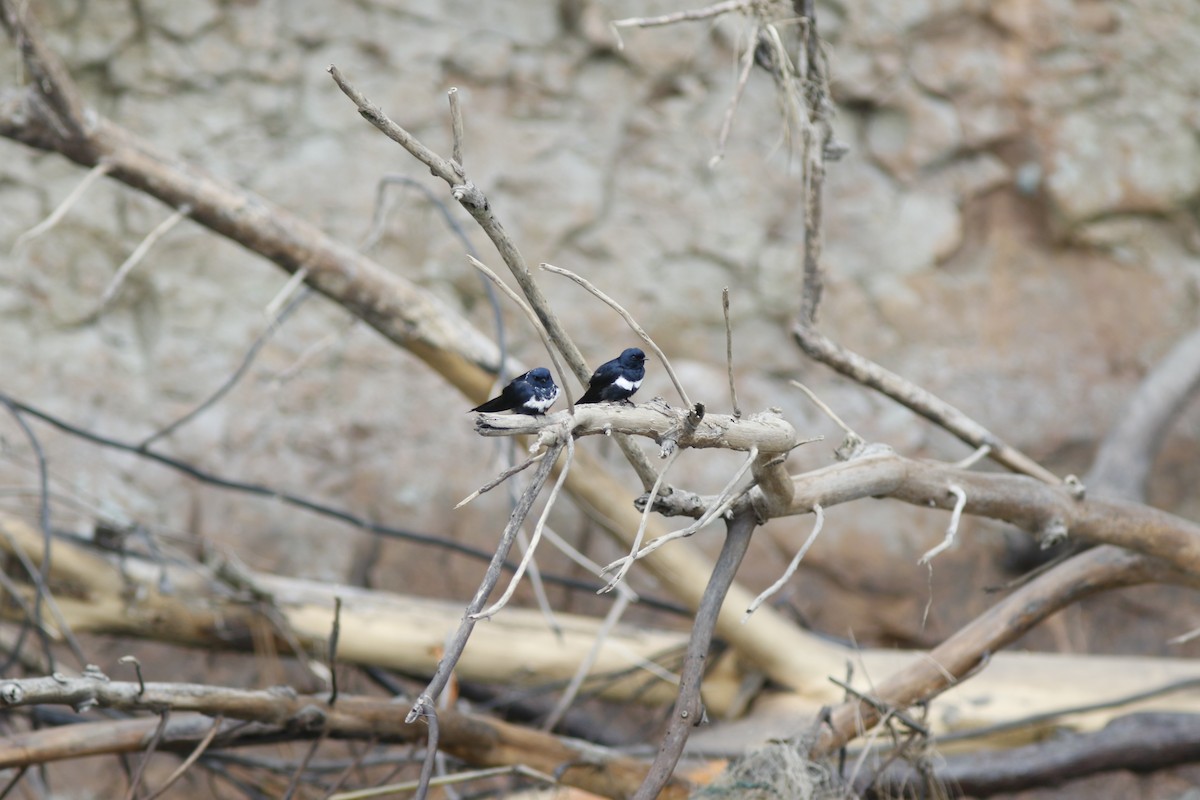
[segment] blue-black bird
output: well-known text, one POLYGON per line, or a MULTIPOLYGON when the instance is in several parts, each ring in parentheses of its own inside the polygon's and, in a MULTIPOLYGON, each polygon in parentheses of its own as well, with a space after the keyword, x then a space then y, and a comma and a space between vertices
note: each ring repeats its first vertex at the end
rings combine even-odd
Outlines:
POLYGON ((555 383, 549 370, 539 366, 517 377, 504 387, 500 395, 472 409, 481 412, 497 412, 509 410, 528 415, 542 415, 558 399, 559 389, 555 383))
POLYGON ((645 374, 644 363, 646 358, 644 352, 636 347, 624 350, 617 358, 600 365, 590 378, 588 389, 576 403, 581 404, 603 402, 617 402, 627 400, 639 389, 645 374))

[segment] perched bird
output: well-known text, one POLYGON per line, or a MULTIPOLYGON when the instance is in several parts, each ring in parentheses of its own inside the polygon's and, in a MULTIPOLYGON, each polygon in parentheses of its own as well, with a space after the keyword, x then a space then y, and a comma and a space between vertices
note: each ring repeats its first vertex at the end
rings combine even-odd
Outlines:
POLYGON ((646 358, 644 352, 636 347, 624 350, 617 358, 600 365, 590 378, 588 389, 576 403, 581 404, 603 402, 617 402, 627 400, 639 389, 645 374, 644 363, 646 358))
POLYGON ((479 412, 496 412, 511 410, 521 414, 534 415, 542 415, 558 399, 559 390, 547 368, 537 367, 517 377, 504 387, 500 395, 472 409, 479 412))

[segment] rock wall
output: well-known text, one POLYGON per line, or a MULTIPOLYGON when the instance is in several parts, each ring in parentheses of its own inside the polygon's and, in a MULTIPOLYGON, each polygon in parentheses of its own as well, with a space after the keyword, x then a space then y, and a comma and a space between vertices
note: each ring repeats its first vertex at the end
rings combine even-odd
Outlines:
MULTIPOLYGON (((838 434, 787 382, 802 378, 863 434, 910 454, 960 458, 967 450, 899 408, 808 364, 786 334, 799 300, 800 175, 768 76, 756 69, 741 100, 723 161, 709 168, 747 30, 737 18, 626 32, 618 50, 608 20, 687 7, 679 2, 212 2, 123 4, 79 1, 32 4, 96 109, 165 149, 266 196, 351 243, 367 237, 381 176, 407 175, 445 197, 444 188, 357 115, 324 71, 333 62, 418 138, 449 152, 445 89, 459 86, 466 114, 466 164, 531 262, 550 261, 580 272, 624 302, 673 358, 692 394, 716 409, 727 407, 720 288, 731 287, 740 398, 746 409, 779 406, 803 431, 838 434)), ((1189 2, 1060 0, 845 1, 820 7, 838 104, 837 135, 850 151, 828 169, 824 258, 829 280, 820 323, 834 337, 938 393, 1056 470, 1080 472, 1142 375, 1200 316, 1200 137, 1196 136, 1200 8, 1189 2)), ((103 313, 92 314, 119 265, 171 211, 109 181, 95 184, 52 231, 14 248, 18 236, 46 217, 84 178, 65 161, 0 140, 0 340, 7 392, 93 430, 135 442, 188 410, 223 383, 264 328, 287 275, 186 221, 171 229, 136 267, 103 313)), ((163 445, 171 453, 222 474, 311 496, 381 521, 490 547, 507 509, 503 496, 452 513, 454 503, 496 472, 497 449, 473 436, 466 403, 414 360, 317 297, 288 317, 229 396, 163 445)), ((360 563, 378 585, 422 591, 431 567, 450 566, 437 590, 465 598, 479 577, 473 562, 391 542, 377 555, 363 533, 276 505, 204 488, 157 467, 38 428, 62 501, 55 522, 83 528, 95 514, 148 524, 181 548, 206 539, 234 547, 255 565, 342 580, 360 563)), ((915 558, 943 535, 945 516, 862 504, 834 512, 795 603, 822 628, 911 641, 939 635, 986 602, 952 578, 993 579, 1006 534, 978 525, 938 574, 945 608, 920 629, 927 579, 915 558), (869 589, 899 599, 885 611, 861 598, 869 589), (846 565, 838 541, 871 557, 846 565)), ((485 331, 494 326, 484 292, 438 210, 414 191, 397 185, 373 257, 459 306, 485 331)), ((542 280, 593 363, 632 341, 618 318, 569 283, 542 280)), ((1194 511, 1200 417, 1194 409, 1174 432, 1155 489, 1164 503, 1194 511)), ((745 570, 750 583, 770 581, 809 523, 780 521, 745 570)), ((5 422, 5 480, 24 504, 34 483, 27 443, 5 422)), ((684 458, 676 482, 712 492, 726 480, 731 460, 684 458)), ((505 310, 512 351, 530 363, 544 358, 522 318, 505 310)), ((616 552, 567 511, 557 524, 604 560, 616 552)), ((796 470, 828 462, 825 444, 798 453, 796 470)), ((5 88, 21 73, 12 47, 0 49, 5 88)), ((670 396, 665 375, 653 368, 641 394, 670 396)), ((500 266, 479 233, 467 230, 487 262, 500 266)))

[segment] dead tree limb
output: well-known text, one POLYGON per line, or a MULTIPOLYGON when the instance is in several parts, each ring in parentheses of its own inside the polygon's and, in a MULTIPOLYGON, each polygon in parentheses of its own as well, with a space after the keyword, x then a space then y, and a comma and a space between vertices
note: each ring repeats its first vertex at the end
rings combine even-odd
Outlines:
MULTIPOLYGON (((133 712, 171 710, 250 721, 280 728, 297 738, 319 736, 400 742, 420 742, 425 740, 425 725, 405 723, 408 706, 374 697, 342 695, 332 707, 325 696, 302 696, 285 689, 259 691, 195 684, 117 682, 98 676, 77 678, 37 678, 0 681, 0 707, 13 708, 41 705, 68 705, 77 709, 99 707, 133 712)), ((441 750, 476 766, 503 766, 521 764, 558 777, 563 783, 614 799, 630 796, 647 771, 645 763, 592 746, 584 746, 547 734, 479 716, 444 710, 440 712, 441 750)), ((158 719, 121 723, 108 722, 95 724, 113 727, 107 735, 98 735, 98 728, 89 728, 90 738, 67 734, 40 738, 37 732, 0 740, 0 768, 39 763, 56 758, 140 750, 146 746, 146 722, 157 728, 158 719)), ((686 783, 673 780, 662 797, 686 798, 686 783)), ((185 718, 185 729, 195 736, 192 718, 185 718)))

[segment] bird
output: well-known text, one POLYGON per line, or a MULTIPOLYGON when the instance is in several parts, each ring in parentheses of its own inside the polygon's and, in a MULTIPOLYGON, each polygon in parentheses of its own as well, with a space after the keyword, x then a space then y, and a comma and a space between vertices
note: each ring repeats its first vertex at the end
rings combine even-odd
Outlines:
POLYGON ((498 412, 508 410, 527 415, 543 415, 559 397, 559 389, 555 383, 549 370, 543 367, 537 367, 515 378, 502 390, 500 395, 470 410, 478 412, 498 412))
POLYGON ((590 379, 588 388, 584 394, 576 403, 581 404, 604 402, 616 402, 628 400, 639 388, 645 375, 644 363, 646 358, 644 352, 637 348, 627 348, 616 358, 603 364, 595 370, 590 379))

